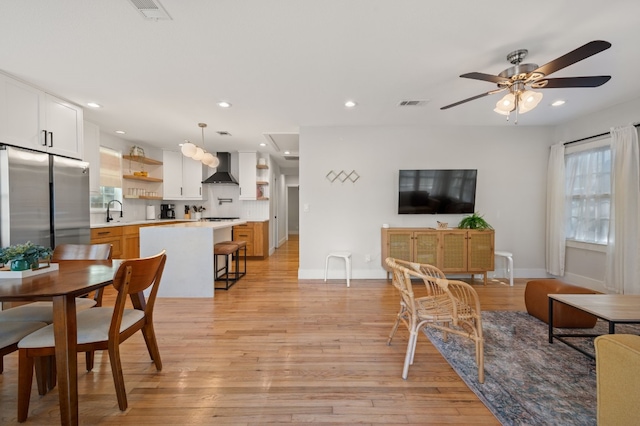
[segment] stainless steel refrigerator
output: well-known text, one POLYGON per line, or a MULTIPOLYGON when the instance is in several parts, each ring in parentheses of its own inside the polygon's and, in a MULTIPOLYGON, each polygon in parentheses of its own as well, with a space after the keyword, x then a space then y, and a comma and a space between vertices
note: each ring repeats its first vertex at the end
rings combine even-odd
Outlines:
POLYGON ((88 244, 90 240, 89 169, 89 164, 78 160, 1 145, 0 150, 0 242, 2 247, 29 242, 52 248, 59 244, 70 243, 88 244))

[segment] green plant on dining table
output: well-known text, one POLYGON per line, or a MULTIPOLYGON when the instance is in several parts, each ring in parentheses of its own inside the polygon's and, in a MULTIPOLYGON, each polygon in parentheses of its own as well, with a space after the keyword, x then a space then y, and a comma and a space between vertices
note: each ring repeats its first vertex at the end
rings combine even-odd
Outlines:
POLYGON ((464 217, 459 223, 458 228, 463 229, 493 229, 491 225, 480 215, 474 212, 472 215, 464 217))
POLYGON ((39 245, 35 245, 29 241, 24 244, 18 244, 6 247, 0 249, 0 263, 7 265, 7 264, 11 264, 11 270, 22 270, 37 267, 40 259, 50 260, 52 253, 52 249, 39 245))

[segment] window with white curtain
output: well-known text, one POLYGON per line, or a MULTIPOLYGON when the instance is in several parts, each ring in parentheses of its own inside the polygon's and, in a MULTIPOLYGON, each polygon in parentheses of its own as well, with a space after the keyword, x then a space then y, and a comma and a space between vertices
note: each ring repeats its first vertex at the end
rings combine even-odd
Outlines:
POLYGON ((567 240, 596 244, 606 245, 608 240, 611 194, 611 152, 609 139, 570 150, 565 154, 566 170, 566 236, 567 240))

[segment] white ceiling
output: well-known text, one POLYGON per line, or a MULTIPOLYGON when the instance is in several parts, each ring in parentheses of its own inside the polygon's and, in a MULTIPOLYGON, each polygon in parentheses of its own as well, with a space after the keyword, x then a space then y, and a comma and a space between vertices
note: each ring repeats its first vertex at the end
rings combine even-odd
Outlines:
POLYGON ((553 74, 553 77, 611 75, 613 79, 600 88, 548 89, 539 107, 520 117, 519 125, 552 125, 640 96, 639 68, 640 2, 633 0, 544 0, 533 3, 466 0, 431 1, 412 0, 159 0, 173 19, 169 21, 146 21, 128 0, 0 0, 0 69, 81 105, 91 101, 104 105, 99 111, 86 108, 85 117, 101 126, 102 131, 126 130, 125 139, 173 149, 185 139, 201 143, 200 121, 207 123, 206 148, 215 151, 258 150, 280 156, 263 134, 296 134, 301 126, 418 125, 514 125, 492 111, 500 95, 489 96, 442 112, 440 107, 496 88, 492 83, 459 78, 460 74, 476 71, 495 75, 510 66, 505 55, 515 49, 529 49, 526 62, 542 65, 594 39, 612 42, 612 48, 553 74), (424 107, 399 107, 400 100, 429 100, 424 107), (560 97, 567 100, 565 107, 552 108, 549 104, 560 97), (356 100, 359 106, 350 110, 343 106, 346 99, 356 100), (222 109, 215 104, 223 99, 232 103, 232 108, 222 109), (233 136, 219 136, 215 131, 228 131, 233 136))

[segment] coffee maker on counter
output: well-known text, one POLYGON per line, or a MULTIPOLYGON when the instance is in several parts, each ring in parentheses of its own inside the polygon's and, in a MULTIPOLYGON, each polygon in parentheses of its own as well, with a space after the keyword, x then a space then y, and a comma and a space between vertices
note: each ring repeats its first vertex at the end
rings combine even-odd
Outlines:
POLYGON ((160 204, 161 208, 160 217, 162 219, 174 219, 176 218, 175 213, 175 204, 160 204))

